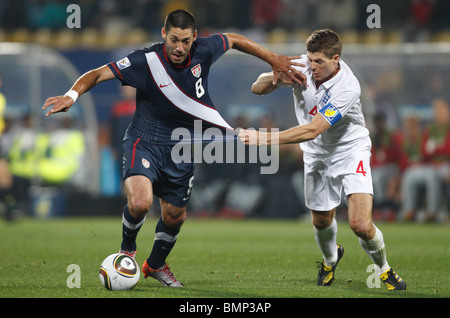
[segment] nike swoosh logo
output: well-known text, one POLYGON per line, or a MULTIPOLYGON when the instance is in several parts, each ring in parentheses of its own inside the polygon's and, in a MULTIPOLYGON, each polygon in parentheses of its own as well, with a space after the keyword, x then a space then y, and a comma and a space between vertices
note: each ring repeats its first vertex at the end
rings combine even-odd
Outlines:
POLYGON ((167 86, 171 84, 171 83, 164 85, 160 84, 159 87, 162 88, 167 86))

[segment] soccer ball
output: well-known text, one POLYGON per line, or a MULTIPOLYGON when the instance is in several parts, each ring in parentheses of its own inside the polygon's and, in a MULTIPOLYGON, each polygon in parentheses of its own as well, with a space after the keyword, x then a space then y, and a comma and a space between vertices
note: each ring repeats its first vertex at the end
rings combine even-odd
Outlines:
POLYGON ((108 256, 102 263, 99 272, 99 277, 101 282, 106 289, 111 290, 130 290, 134 288, 137 284, 139 280, 140 276, 140 271, 138 266, 135 260, 129 256, 125 254, 120 253, 116 253, 108 256))

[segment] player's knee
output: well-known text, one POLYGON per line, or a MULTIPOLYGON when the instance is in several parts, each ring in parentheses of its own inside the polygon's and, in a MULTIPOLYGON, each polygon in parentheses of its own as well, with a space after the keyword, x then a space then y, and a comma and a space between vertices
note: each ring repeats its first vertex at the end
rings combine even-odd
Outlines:
POLYGON ((334 215, 334 210, 330 210, 332 211, 311 211, 312 215, 312 222, 314 226, 317 230, 321 230, 325 229, 329 227, 333 221, 334 215))
POLYGON ((321 219, 317 219, 314 221, 313 222, 314 227, 318 230, 322 230, 328 228, 331 223, 327 220, 322 218, 321 219))
POLYGON ((180 229, 186 219, 187 216, 185 208, 180 210, 178 209, 174 211, 167 211, 161 215, 164 223, 168 228, 173 229, 180 229))
POLYGON ((131 215, 136 218, 141 218, 145 216, 146 214, 150 209, 152 205, 152 199, 147 199, 147 200, 139 198, 132 198, 128 200, 128 207, 131 215))
POLYGON ((374 227, 372 223, 373 222, 365 221, 353 221, 355 222, 350 222, 350 227, 355 234, 356 235, 360 238, 366 241, 371 239, 373 237, 373 233, 374 227))

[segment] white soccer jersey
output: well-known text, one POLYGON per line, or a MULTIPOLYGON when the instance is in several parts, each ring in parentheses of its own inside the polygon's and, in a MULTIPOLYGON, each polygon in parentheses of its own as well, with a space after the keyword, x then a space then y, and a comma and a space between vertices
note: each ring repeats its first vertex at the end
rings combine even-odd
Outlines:
POLYGON ((324 116, 332 126, 313 140, 301 143, 301 149, 307 154, 311 155, 328 156, 333 154, 340 155, 345 153, 349 153, 362 146, 370 146, 371 142, 369 136, 369 132, 365 125, 360 98, 361 89, 358 81, 351 70, 344 61, 340 60, 340 71, 332 78, 316 88, 307 55, 303 54, 300 59, 294 61, 307 65, 304 67, 295 67, 300 71, 305 74, 309 87, 298 86, 294 86, 293 89, 295 112, 300 125, 304 125, 310 123, 315 115, 324 116))

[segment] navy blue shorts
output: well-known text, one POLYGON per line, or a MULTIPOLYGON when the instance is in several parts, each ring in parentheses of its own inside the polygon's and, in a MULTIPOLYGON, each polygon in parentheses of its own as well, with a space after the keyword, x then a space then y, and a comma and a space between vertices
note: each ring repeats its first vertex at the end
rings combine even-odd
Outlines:
POLYGON ((191 194, 194 176, 194 167, 193 160, 189 163, 174 163, 171 157, 172 145, 161 145, 150 143, 129 134, 126 134, 123 145, 124 154, 123 159, 123 180, 134 175, 143 175, 149 178, 152 183, 153 189, 153 193, 158 197, 177 207, 183 207, 187 205, 191 194))

